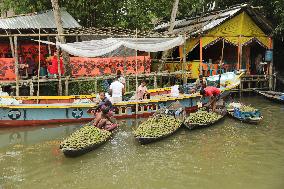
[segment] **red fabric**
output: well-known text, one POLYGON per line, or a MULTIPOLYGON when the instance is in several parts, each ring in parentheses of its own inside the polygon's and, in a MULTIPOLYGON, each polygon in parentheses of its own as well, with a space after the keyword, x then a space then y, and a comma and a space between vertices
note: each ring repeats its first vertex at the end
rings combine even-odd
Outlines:
MULTIPOLYGON (((53 56, 52 60, 51 61, 51 65, 48 66, 48 70, 50 74, 58 74, 58 58, 57 56, 53 56)), ((62 58, 60 58, 60 66, 61 74, 64 74, 64 68, 62 58)))
POLYGON ((208 97, 214 96, 218 96, 221 92, 218 88, 210 86, 208 87, 207 87, 203 90, 205 90, 205 96, 210 96, 208 97))
MULTIPOLYGON (((120 70, 122 74, 135 74, 137 72, 135 71, 136 65, 136 57, 122 57, 100 58, 90 58, 74 57, 70 57, 70 64, 72 71, 72 76, 78 77, 87 76, 95 76, 107 74, 116 74, 118 70, 120 70), (125 73, 124 72, 124 64, 126 67, 125 73)), ((137 57, 138 67, 138 73, 144 73, 142 72, 149 73, 150 71, 151 61, 150 56, 139 56, 137 57)))
POLYGON ((15 69, 14 62, 15 62, 14 58, 0 58, 0 80, 15 80, 16 77, 15 73, 15 69))

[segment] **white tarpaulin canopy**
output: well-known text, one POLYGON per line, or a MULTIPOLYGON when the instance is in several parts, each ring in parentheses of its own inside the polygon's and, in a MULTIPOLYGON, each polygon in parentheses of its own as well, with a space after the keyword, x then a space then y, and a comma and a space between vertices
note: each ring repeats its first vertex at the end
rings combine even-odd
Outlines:
MULTIPOLYGON (((99 40, 95 40, 78 42, 62 44, 63 43, 56 43, 61 49, 73 55, 83 57, 95 57, 104 55, 110 53, 115 50, 123 46, 131 49, 148 52, 155 52, 168 50, 174 47, 182 45, 185 40, 182 36, 174 38, 110 38, 99 40)), ((45 41, 41 41, 41 42, 55 45, 56 44, 45 41)))

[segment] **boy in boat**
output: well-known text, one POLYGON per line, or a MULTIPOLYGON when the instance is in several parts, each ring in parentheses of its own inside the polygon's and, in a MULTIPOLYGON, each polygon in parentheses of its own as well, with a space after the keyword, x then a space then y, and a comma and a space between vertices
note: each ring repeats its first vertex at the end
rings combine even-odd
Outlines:
POLYGON ((96 113, 95 114, 96 117, 95 118, 94 126, 98 127, 99 128, 107 129, 109 125, 113 124, 112 123, 112 120, 109 118, 113 115, 111 113, 112 105, 111 101, 106 97, 104 92, 100 92, 100 99, 101 101, 98 106, 95 110, 96 113))
POLYGON ((211 106, 212 110, 215 111, 216 109, 216 103, 219 98, 219 97, 221 93, 220 89, 217 88, 212 86, 208 86, 210 87, 202 88, 201 87, 200 94, 203 96, 210 97, 209 105, 207 106, 211 106))

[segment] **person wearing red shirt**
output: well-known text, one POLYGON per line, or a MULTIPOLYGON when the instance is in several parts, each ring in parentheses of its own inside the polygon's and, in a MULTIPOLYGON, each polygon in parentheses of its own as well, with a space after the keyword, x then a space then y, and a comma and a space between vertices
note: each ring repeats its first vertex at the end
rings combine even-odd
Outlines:
MULTIPOLYGON (((48 66, 48 71, 49 75, 56 77, 58 74, 58 59, 57 54, 55 51, 54 55, 51 60, 51 65, 48 66)), ((60 58, 60 67, 61 75, 65 74, 64 73, 64 68, 62 58, 60 58)))
POLYGON ((208 86, 210 87, 202 88, 201 87, 200 93, 201 95, 206 97, 210 97, 209 106, 211 105, 213 111, 217 110, 216 109, 216 103, 221 93, 220 89, 217 88, 212 86, 208 86))

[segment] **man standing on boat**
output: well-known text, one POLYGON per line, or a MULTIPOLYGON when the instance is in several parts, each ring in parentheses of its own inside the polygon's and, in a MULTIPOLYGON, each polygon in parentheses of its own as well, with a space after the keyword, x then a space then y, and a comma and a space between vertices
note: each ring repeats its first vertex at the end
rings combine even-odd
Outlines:
POLYGON ((122 100, 122 96, 125 92, 125 88, 123 84, 122 83, 118 81, 120 76, 117 76, 114 81, 114 82, 111 83, 109 90, 109 92, 111 96, 111 102, 114 103, 121 102, 122 100))
POLYGON ((211 107, 214 112, 216 109, 216 103, 218 100, 221 93, 220 89, 217 88, 212 86, 208 86, 210 87, 202 88, 201 87, 200 94, 203 96, 208 97, 210 98, 209 103, 208 107, 209 106, 211 106, 211 107))

